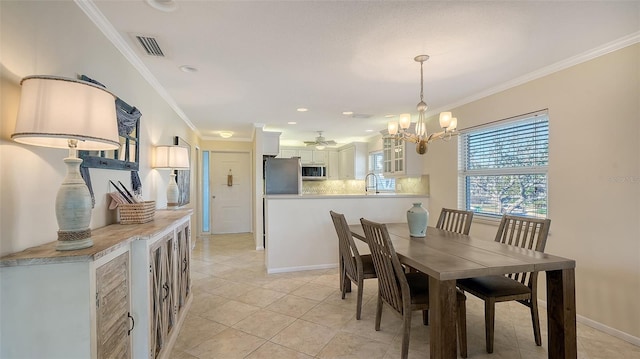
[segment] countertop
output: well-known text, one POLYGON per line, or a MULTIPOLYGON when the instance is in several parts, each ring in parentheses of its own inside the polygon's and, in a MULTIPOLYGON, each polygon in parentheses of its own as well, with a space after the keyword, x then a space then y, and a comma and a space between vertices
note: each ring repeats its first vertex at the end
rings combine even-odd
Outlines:
POLYGON ((395 193, 379 193, 377 194, 306 194, 298 195, 292 194, 270 195, 264 195, 264 199, 320 199, 363 198, 369 198, 373 199, 378 198, 428 198, 429 196, 425 194, 417 194, 395 193))

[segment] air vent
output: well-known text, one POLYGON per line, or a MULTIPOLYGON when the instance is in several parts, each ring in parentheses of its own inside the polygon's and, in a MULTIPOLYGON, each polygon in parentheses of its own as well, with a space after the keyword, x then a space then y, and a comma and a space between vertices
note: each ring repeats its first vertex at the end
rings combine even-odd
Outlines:
POLYGON ((351 115, 352 118, 365 119, 371 118, 374 115, 369 114, 355 113, 351 115))
POLYGON ((159 45, 156 39, 152 37, 142 36, 136 35, 135 37, 148 56, 164 57, 164 54, 159 45))

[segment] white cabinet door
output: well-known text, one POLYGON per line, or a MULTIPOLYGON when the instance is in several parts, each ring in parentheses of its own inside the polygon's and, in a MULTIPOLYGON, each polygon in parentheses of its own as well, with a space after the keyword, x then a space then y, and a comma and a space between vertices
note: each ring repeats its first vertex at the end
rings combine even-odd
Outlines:
POLYGON ((263 155, 279 155, 279 142, 280 132, 263 132, 263 155))
POLYGON ((339 151, 339 157, 340 179, 355 179, 355 169, 354 165, 355 149, 354 147, 348 147, 339 151))
POLYGON ((363 143, 355 142, 345 147, 344 147, 339 150, 340 174, 340 179, 355 179, 360 180, 365 178, 367 171, 366 172, 367 154, 367 144, 363 143))
POLYGON ((302 164, 312 164, 314 163, 313 158, 313 152, 315 151, 309 150, 304 150, 300 149, 302 150, 298 150, 298 154, 300 158, 302 164))
POLYGON ((328 158, 327 167, 328 174, 327 178, 330 180, 336 180, 340 178, 339 159, 339 153, 336 151, 330 151, 326 153, 328 158))
POLYGON ((326 151, 314 150, 312 154, 313 156, 312 160, 314 164, 326 164, 327 160, 327 153, 326 151))
POLYGON ((298 150, 292 149, 281 149, 280 151, 280 155, 277 157, 283 158, 287 158, 298 157, 298 150))

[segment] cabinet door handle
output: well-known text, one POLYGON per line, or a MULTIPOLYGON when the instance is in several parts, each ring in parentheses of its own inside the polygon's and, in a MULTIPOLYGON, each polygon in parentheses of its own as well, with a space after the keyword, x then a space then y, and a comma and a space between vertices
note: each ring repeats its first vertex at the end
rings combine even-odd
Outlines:
POLYGON ((183 268, 182 272, 184 273, 186 272, 188 267, 187 263, 187 259, 185 257, 183 260, 183 268))
POLYGON ((131 326, 127 333, 128 336, 130 336, 130 334, 133 330, 135 326, 135 319, 131 315, 129 311, 128 313, 128 317, 131 321, 131 326))
POLYGON ((165 295, 163 297, 162 301, 165 301, 169 294, 169 287, 167 283, 164 283, 162 287, 165 291, 165 295))

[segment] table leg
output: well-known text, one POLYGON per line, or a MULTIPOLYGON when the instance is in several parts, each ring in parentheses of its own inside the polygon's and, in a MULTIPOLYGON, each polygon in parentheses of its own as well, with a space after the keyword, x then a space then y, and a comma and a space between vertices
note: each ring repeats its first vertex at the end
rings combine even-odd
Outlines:
POLYGON ((456 280, 440 281, 430 276, 429 288, 430 334, 430 359, 448 359, 457 357, 456 348, 456 280))
POLYGON ((562 358, 573 359, 577 358, 576 316, 575 293, 575 268, 551 271, 546 271, 547 285, 547 310, 548 332, 548 358, 562 358))

